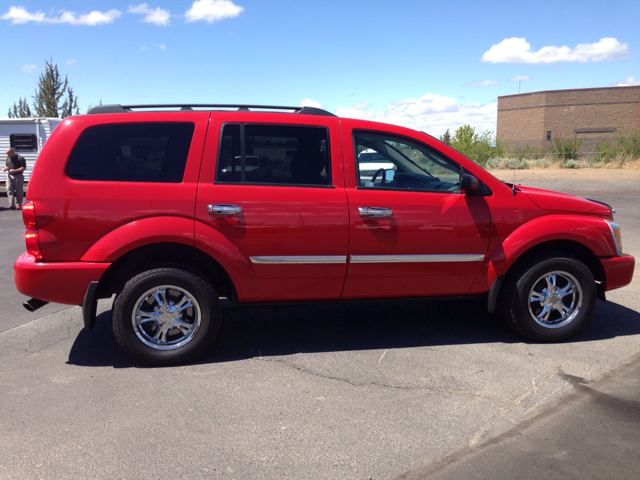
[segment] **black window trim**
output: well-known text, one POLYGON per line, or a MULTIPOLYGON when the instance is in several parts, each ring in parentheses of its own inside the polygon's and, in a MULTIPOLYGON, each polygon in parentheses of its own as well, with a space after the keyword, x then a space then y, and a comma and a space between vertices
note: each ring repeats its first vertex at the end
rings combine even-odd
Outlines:
POLYGON ((403 188, 383 187, 371 187, 359 185, 359 167, 356 141, 355 136, 357 132, 362 132, 379 134, 409 140, 415 143, 419 143, 423 145, 428 149, 435 152, 454 165, 458 166, 460 173, 460 179, 466 171, 462 165, 455 161, 445 154, 424 142, 408 136, 380 130, 366 129, 352 129, 352 142, 354 154, 354 163, 356 179, 356 190, 362 189, 364 190, 387 191, 415 193, 428 193, 451 194, 458 194, 465 195, 462 191, 456 192, 433 190, 416 190, 403 188))
POLYGON ((333 174, 331 150, 331 138, 329 126, 309 124, 285 123, 255 122, 244 122, 230 121, 222 123, 220 127, 218 147, 216 158, 215 173, 214 184, 241 186, 241 185, 254 186, 292 187, 303 188, 323 188, 335 189, 333 182, 333 174), (245 135, 245 125, 256 126, 296 127, 318 128, 326 130, 327 138, 327 165, 329 169, 328 175, 329 185, 306 184, 279 183, 251 182, 246 182, 245 161, 246 156, 245 135), (224 127, 230 125, 237 125, 240 127, 241 157, 241 182, 224 182, 219 180, 219 168, 221 157, 224 127))

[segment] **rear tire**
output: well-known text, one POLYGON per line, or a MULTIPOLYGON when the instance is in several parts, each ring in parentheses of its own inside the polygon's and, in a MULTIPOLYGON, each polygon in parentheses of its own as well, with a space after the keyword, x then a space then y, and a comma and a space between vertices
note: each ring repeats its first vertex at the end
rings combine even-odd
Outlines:
POLYGON ((129 355, 143 362, 154 365, 172 365, 191 361, 205 352, 212 345, 220 325, 220 308, 218 295, 213 286, 196 273, 180 268, 157 268, 142 272, 129 280, 114 301, 112 323, 114 334, 118 342, 129 355))
POLYGON ((596 291, 594 278, 589 268, 576 258, 560 252, 552 252, 531 257, 508 275, 500 295, 499 308, 504 319, 515 331, 532 340, 542 342, 557 342, 573 336, 585 326, 592 315, 596 301, 596 291))

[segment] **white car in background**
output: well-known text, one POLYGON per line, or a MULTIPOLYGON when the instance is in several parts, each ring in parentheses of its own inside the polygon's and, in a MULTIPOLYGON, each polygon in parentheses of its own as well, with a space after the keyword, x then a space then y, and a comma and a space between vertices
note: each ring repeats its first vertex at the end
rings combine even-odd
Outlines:
MULTIPOLYGON (((372 182, 375 174, 382 169, 385 171, 385 180, 388 182, 392 180, 395 172, 388 172, 388 170, 395 170, 396 166, 383 155, 371 149, 367 149, 362 151, 358 156, 358 164, 361 186, 374 186, 372 185, 366 185, 372 182)), ((382 172, 376 178, 375 184, 381 185, 382 177, 382 172)))

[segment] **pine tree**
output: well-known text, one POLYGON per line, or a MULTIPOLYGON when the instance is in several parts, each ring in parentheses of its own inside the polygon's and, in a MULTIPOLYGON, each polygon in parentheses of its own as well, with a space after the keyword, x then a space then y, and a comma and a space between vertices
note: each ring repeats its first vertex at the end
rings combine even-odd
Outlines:
POLYGON ((440 141, 441 141, 447 145, 451 146, 452 137, 449 131, 449 129, 448 128, 444 134, 439 137, 440 141))
POLYGON ((79 109, 77 98, 78 97, 74 97, 72 87, 69 86, 67 90, 68 95, 67 99, 63 103, 61 111, 61 118, 64 118, 68 116, 80 114, 79 109))
POLYGON ((10 118, 25 118, 33 116, 30 109, 26 99, 19 98, 18 104, 14 103, 13 107, 9 109, 8 116, 10 118))
POLYGON ((79 114, 79 108, 77 96, 74 96, 73 89, 69 86, 67 76, 62 80, 57 66, 51 58, 49 61, 45 61, 45 68, 43 72, 40 76, 33 100, 33 115, 25 100, 19 99, 18 106, 14 103, 13 107, 9 109, 9 118, 28 117, 32 116, 62 118, 72 115, 79 114))

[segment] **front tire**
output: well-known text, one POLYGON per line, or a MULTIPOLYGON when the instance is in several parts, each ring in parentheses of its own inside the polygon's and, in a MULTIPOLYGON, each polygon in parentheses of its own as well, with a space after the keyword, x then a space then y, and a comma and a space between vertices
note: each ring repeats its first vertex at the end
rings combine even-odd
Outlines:
POLYGON ((157 268, 145 271, 135 276, 126 283, 121 293, 115 299, 113 307, 113 331, 118 342, 128 354, 143 362, 154 365, 171 365, 191 361, 206 351, 213 342, 220 325, 220 312, 219 299, 214 287, 196 273, 178 268, 157 268))
POLYGON ((594 278, 589 268, 576 258, 562 253, 551 253, 546 255, 542 254, 528 259, 507 276, 500 300, 500 307, 503 318, 515 331, 532 340, 543 342, 557 342, 573 336, 585 326, 592 315, 596 301, 596 291, 594 278))

